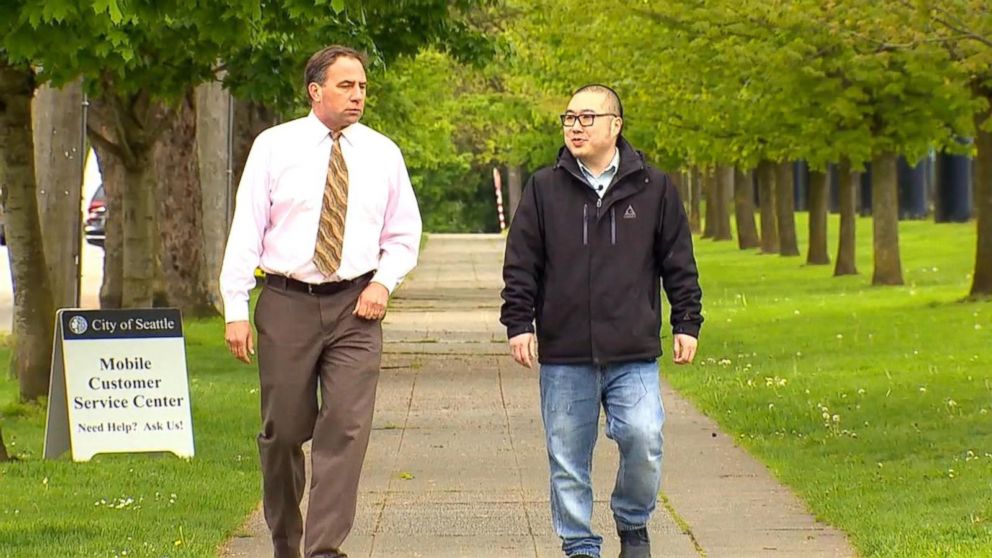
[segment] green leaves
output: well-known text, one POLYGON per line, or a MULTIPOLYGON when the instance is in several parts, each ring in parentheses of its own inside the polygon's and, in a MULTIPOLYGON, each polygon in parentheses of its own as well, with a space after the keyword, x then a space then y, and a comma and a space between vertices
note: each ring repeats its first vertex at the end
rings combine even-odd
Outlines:
MULTIPOLYGON (((750 168, 759 160, 807 159, 815 170, 844 157, 863 162, 879 151, 894 151, 912 156, 971 132, 968 117, 976 107, 967 71, 975 72, 978 48, 968 46, 967 64, 952 61, 960 56, 962 39, 934 40, 935 25, 928 8, 939 5, 931 1, 877 4, 860 0, 793 0, 788 2, 671 0, 658 4, 637 0, 539 1, 530 6, 522 0, 510 3, 523 14, 519 23, 508 32, 521 61, 520 68, 538 82, 534 89, 563 96, 582 83, 602 81, 615 85, 629 107, 627 135, 654 159, 696 164, 731 163, 750 168)), ((969 0, 954 0, 934 8, 954 22, 987 25, 981 36, 992 37, 992 19, 969 0)), ((981 74, 987 75, 992 56, 987 53, 981 74)))
POLYGON ((109 16, 112 23, 119 26, 123 21, 123 14, 118 4, 118 0, 93 0, 93 12, 99 15, 104 14, 109 16))

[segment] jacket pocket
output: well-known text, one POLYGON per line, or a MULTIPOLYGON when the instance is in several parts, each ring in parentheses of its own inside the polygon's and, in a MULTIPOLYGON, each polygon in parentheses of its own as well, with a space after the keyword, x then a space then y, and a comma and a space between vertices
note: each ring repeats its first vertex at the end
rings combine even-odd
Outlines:
POLYGON ((582 230, 582 240, 583 246, 588 246, 588 204, 584 204, 583 209, 583 217, 582 219, 583 223, 582 230))

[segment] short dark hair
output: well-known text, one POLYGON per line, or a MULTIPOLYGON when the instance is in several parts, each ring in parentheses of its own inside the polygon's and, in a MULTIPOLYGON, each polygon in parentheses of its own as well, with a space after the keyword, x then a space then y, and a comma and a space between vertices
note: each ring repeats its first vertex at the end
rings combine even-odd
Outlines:
POLYGON ((305 83, 304 83, 306 99, 312 101, 309 91, 309 83, 323 84, 326 78, 326 70, 340 57, 352 58, 357 60, 362 63, 363 67, 367 65, 367 57, 362 53, 352 48, 341 45, 330 45, 318 51, 311 56, 306 65, 305 72, 305 83))
POLYGON ((619 96, 614 89, 602 84, 588 84, 581 87, 574 92, 572 96, 585 92, 591 92, 603 94, 607 97, 608 110, 615 112, 622 118, 623 116, 623 107, 619 96))

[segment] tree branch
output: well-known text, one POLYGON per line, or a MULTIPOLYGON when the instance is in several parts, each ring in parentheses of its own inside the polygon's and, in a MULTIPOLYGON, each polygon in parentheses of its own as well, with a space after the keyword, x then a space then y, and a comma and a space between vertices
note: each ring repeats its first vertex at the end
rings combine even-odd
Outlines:
POLYGON ((97 129, 93 127, 91 123, 87 123, 87 137, 94 143, 99 145, 119 158, 123 161, 124 159, 124 154, 120 147, 102 135, 97 129))
MULTIPOLYGON (((934 12, 938 11, 943 13, 946 17, 941 17, 931 12, 930 18, 940 24, 949 29, 958 33, 962 38, 966 38, 974 40, 988 47, 992 48, 992 39, 976 32, 968 28, 960 21, 951 22, 952 17, 945 7, 941 7, 939 3, 935 3, 934 12)), ((901 0, 903 4, 907 4, 906 0, 901 0)))

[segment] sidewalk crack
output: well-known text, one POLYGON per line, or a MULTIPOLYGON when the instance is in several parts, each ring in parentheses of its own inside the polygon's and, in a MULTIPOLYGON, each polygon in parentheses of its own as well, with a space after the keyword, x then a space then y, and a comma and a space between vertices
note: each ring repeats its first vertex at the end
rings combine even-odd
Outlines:
MULTIPOLYGON (((406 412, 400 432, 400 439, 396 450, 390 464, 390 472, 395 471, 398 458, 402 451, 412 409, 415 391, 422 367, 417 366, 411 385, 408 399, 406 412)), ((390 475, 381 506, 380 505, 372 532, 368 558, 372 558, 375 551, 375 545, 377 536, 381 531, 381 527, 385 509, 387 507, 389 499, 393 492, 395 478, 391 473, 390 475)))
POLYGON ((694 547, 698 555, 702 558, 706 558, 707 554, 696 538, 689 523, 676 511, 672 503, 664 493, 660 493, 660 499, 663 506, 677 526, 684 535, 688 536, 694 547))
POLYGON ((523 509, 524 515, 526 521, 528 534, 531 540, 535 557, 539 557, 537 541, 534 531, 531 518, 526 504, 526 500, 524 492, 523 475, 518 452, 515 446, 504 389, 502 371, 502 366, 497 360, 497 371, 501 402, 504 415, 506 431, 514 458, 515 467, 518 479, 519 503, 523 509))

